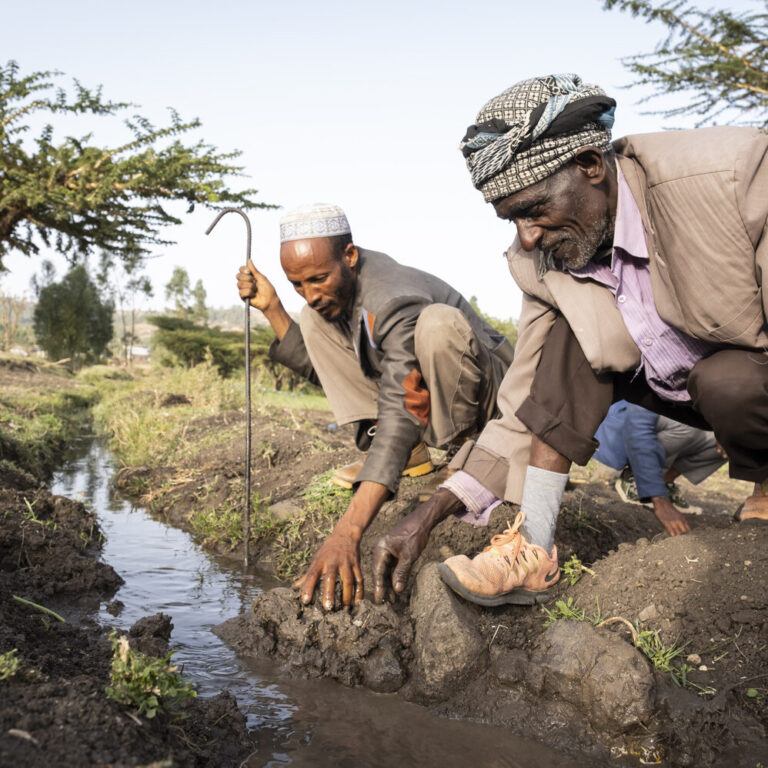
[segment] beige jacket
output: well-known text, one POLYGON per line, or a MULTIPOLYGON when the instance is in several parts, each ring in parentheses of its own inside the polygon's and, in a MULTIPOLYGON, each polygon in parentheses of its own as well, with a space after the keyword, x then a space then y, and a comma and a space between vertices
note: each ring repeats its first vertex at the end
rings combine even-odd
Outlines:
MULTIPOLYGON (((757 349, 768 349, 768 235, 768 136, 753 128, 719 127, 631 136, 615 141, 618 162, 641 212, 647 238, 654 298, 659 314, 668 323, 694 337, 720 345, 757 349)), ((536 278, 539 251, 524 252, 517 238, 507 253, 511 273, 524 294, 514 361, 503 380, 498 397, 501 418, 488 423, 475 445, 467 444, 454 461, 453 467, 463 467, 500 497, 519 504, 530 453, 531 435, 514 414, 529 394, 543 344, 558 312, 565 316, 595 372, 633 370, 640 362, 639 351, 626 328, 610 291, 597 283, 575 279, 565 272, 549 271, 541 282, 536 278)))

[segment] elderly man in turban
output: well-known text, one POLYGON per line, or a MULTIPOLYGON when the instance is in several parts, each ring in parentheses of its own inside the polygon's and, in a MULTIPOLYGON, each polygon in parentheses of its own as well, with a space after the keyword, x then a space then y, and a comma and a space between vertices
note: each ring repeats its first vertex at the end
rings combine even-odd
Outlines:
POLYGON ((339 424, 356 424, 358 447, 369 450, 365 460, 342 470, 340 481, 356 489, 348 508, 298 583, 303 603, 309 603, 320 580, 324 608, 334 608, 337 577, 341 580, 343 606, 362 600, 363 587, 358 548, 363 533, 385 500, 396 493, 401 474, 421 474, 432 469, 426 445, 446 447, 474 434, 495 414, 498 388, 514 353, 508 339, 485 322, 456 290, 433 275, 397 263, 387 255, 355 246, 345 212, 336 205, 314 204, 293 210, 281 218, 281 265, 289 281, 306 302, 297 325, 286 312, 269 280, 251 264, 238 271, 239 295, 262 311, 277 335, 269 356, 322 386, 339 424))
POLYGON ((489 423, 474 444, 465 446, 452 463, 459 470, 423 505, 376 543, 374 568, 376 597, 382 598, 391 568, 394 591, 402 591, 410 567, 437 521, 466 506, 480 518, 497 498, 521 504, 516 520, 473 560, 461 554, 439 565, 441 576, 458 594, 480 605, 529 604, 546 600, 559 575, 554 530, 571 462, 585 464, 597 446, 592 436, 614 400, 625 399, 680 422, 713 431, 729 458, 731 476, 756 483, 736 517, 743 523, 768 523, 768 298, 768 136, 759 130, 740 127, 717 127, 632 136, 609 142, 615 102, 598 87, 584 83, 575 75, 553 75, 520 82, 486 103, 460 145, 473 181, 499 217, 514 223, 518 235, 507 254, 510 271, 524 294, 516 355, 499 393, 500 418, 489 423))

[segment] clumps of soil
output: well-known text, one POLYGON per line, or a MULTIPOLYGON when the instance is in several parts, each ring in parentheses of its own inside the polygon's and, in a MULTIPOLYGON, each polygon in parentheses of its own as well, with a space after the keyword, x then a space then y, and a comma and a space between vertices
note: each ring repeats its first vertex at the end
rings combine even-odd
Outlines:
MULTIPOLYGON (((94 514, 80 503, 50 494, 22 476, 10 478, 17 487, 0 487, 0 652, 19 662, 15 672, 0 660, 0 764, 21 768, 56 765, 147 765, 172 759, 174 766, 237 766, 254 749, 244 718, 231 694, 223 693, 213 699, 188 701, 179 713, 159 713, 153 720, 138 719, 128 709, 107 698, 112 650, 103 630, 81 613, 114 593, 123 580, 110 566, 97 560, 101 536, 94 514), (14 595, 60 614, 66 622, 34 605, 15 600, 14 595)), ((141 620, 130 631, 131 642, 148 653, 166 654, 171 621, 162 615, 141 620)))
POLYGON ((295 590, 279 589, 264 593, 254 602, 251 613, 221 626, 222 636, 242 654, 279 659, 292 674, 331 677, 349 685, 367 685, 375 690, 397 690, 399 696, 425 705, 446 716, 481 720, 542 740, 575 756, 603 759, 627 754, 668 765, 755 765, 764 756, 768 737, 768 602, 761 587, 768 542, 768 527, 747 527, 733 523, 731 515, 750 487, 718 477, 696 488, 682 482, 688 500, 704 509, 700 516, 689 516, 692 533, 669 539, 649 508, 620 502, 609 482, 577 484, 566 495, 556 537, 561 566, 574 556, 596 575, 583 574, 574 586, 563 576, 546 607, 555 611, 557 600, 568 601, 585 615, 582 622, 561 619, 546 628, 543 608, 506 607, 482 610, 464 603, 442 584, 429 565, 455 553, 475 554, 517 514, 515 506, 504 504, 495 511, 487 530, 449 519, 436 528, 413 573, 407 591, 390 606, 375 606, 370 602, 372 550, 377 538, 413 508, 423 479, 403 481, 398 498, 385 506, 360 542, 367 600, 350 612, 323 613, 318 604, 300 607, 295 590), (668 672, 655 669, 620 621, 596 630, 598 611, 602 619, 620 615, 640 631, 657 632, 662 648, 685 647, 670 663, 678 672, 683 664, 687 684, 679 687, 668 672), (385 639, 377 641, 376 627, 388 626, 385 639), (378 677, 368 672, 379 664, 384 671, 378 677))
MULTIPOLYGON (((247 615, 234 618, 218 630, 241 654, 278 659, 293 675, 330 677, 347 684, 394 692, 448 717, 481 720, 545 742, 578 758, 604 759, 630 754, 644 761, 676 766, 754 765, 765 758, 768 726, 768 608, 760 589, 760 574, 765 573, 766 528, 748 529, 732 522, 732 513, 750 490, 747 484, 730 481, 721 473, 695 488, 680 480, 688 500, 703 509, 702 515, 688 517, 693 532, 670 540, 650 509, 620 501, 610 482, 592 481, 591 472, 577 471, 573 479, 582 481, 566 493, 556 536, 560 566, 574 558, 593 570, 573 586, 564 575, 546 608, 557 612, 557 601, 569 601, 585 621, 556 620, 549 628, 543 608, 506 607, 482 610, 461 601, 439 579, 434 563, 456 553, 476 554, 516 516, 517 508, 504 503, 493 514, 488 528, 477 528, 451 518, 438 525, 415 568, 404 593, 387 606, 372 605, 372 551, 376 540, 416 506, 419 489, 432 478, 404 479, 396 499, 385 505, 362 539, 360 551, 366 590, 364 603, 349 612, 324 613, 319 605, 299 606, 296 590, 281 588, 261 594, 247 615), (620 621, 596 629, 598 610, 602 618, 619 615, 642 632, 657 633, 662 648, 684 647, 670 663, 686 683, 677 686, 669 672, 654 668, 620 621)), ((348 431, 328 431, 329 413, 261 412, 254 417, 253 485, 260 498, 301 509, 301 494, 315 476, 359 457, 348 431)), ((243 477, 243 447, 240 439, 191 453, 184 466, 128 468, 119 481, 172 523, 188 529, 195 508, 239 502, 243 477)), ((236 413, 191 423, 186 435, 192 444, 242 418, 236 413)), ((274 541, 264 537, 252 552, 263 568, 279 555, 274 541)), ((311 554, 322 544, 323 532, 305 529, 299 545, 311 554)), ((211 540, 203 545, 220 552, 230 549, 211 540)), ((228 553, 241 557, 240 546, 228 553)))
POLYGON ((182 405, 187 405, 192 404, 190 400, 185 394, 169 393, 164 395, 160 402, 160 407, 168 407, 182 405))

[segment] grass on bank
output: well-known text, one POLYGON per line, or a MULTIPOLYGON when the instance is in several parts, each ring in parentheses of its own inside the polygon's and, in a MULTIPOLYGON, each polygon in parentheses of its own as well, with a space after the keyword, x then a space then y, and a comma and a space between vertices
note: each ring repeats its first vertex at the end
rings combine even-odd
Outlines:
MULTIPOLYGON (((300 512, 286 520, 280 519, 269 511, 269 499, 264 500, 257 494, 252 494, 251 529, 251 543, 256 546, 262 543, 270 543, 274 569, 277 576, 286 580, 294 579, 304 571, 309 563, 315 543, 326 538, 346 509, 352 496, 352 491, 342 489, 330 482, 332 470, 314 478, 301 495, 302 503, 300 512)), ((222 542, 232 550, 243 541, 242 508, 242 499, 234 499, 223 508, 198 509, 193 512, 190 521, 193 532, 208 544, 222 542)))
MULTIPOLYGON (((52 469, 66 443, 89 427, 90 419, 90 408, 98 398, 98 390, 94 382, 74 377, 62 370, 47 368, 32 378, 21 375, 16 379, 13 360, 1 359, 0 367, 4 380, 0 393, 0 468, 17 470, 41 480, 52 469)), ((35 371, 33 366, 25 370, 35 371)))
MULTIPOLYGON (((169 465, 184 459, 192 449, 197 452, 229 440, 242 432, 242 420, 234 416, 245 407, 244 381, 240 378, 222 378, 209 360, 192 368, 166 368, 152 371, 106 391, 93 411, 97 429, 108 436, 111 450, 126 467, 169 465), (187 440, 189 429, 195 429, 195 422, 232 412, 231 436, 220 426, 215 430, 205 430, 192 441, 187 440), (187 401, 180 405, 170 395, 182 396, 187 401)), ((274 392, 254 386, 252 390, 252 407, 254 412, 272 408, 329 410, 327 401, 323 396, 312 393, 274 392)))

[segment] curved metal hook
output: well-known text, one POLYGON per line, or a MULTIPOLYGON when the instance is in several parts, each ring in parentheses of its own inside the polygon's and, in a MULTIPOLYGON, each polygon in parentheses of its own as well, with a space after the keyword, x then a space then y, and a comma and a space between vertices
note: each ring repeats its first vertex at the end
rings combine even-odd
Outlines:
MULTIPOLYGON (((251 468, 252 446, 250 365, 250 317, 249 313, 250 303, 247 297, 244 301, 245 312, 244 319, 245 353, 245 381, 246 415, 245 475, 245 495, 243 521, 244 555, 244 567, 248 568, 249 562, 250 518, 251 504, 251 468)), ((206 231, 206 235, 210 234, 214 227, 225 214, 232 212, 240 214, 245 221, 247 229, 247 264, 251 264, 251 226, 248 217, 241 209, 235 208, 222 209, 206 231)))
POLYGON ((232 212, 237 213, 242 216, 245 222, 247 230, 247 254, 246 252, 247 261, 250 261, 251 257, 251 225, 248 217, 242 209, 230 207, 221 210, 214 220, 206 230, 205 234, 208 236, 220 220, 225 214, 232 212))

